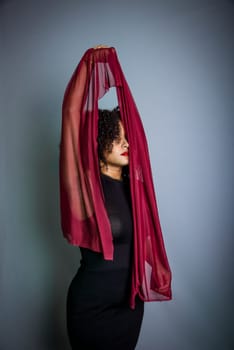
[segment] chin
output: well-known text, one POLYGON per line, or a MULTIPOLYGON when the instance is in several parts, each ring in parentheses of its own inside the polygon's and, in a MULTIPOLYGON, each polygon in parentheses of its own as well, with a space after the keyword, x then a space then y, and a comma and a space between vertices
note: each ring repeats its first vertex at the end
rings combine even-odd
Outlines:
POLYGON ((123 166, 127 166, 129 163, 129 161, 126 161, 123 165, 123 166))

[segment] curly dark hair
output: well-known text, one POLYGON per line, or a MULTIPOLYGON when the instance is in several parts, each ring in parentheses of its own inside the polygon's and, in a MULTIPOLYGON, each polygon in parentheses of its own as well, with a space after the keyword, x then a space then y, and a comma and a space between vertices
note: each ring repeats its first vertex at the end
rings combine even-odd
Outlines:
POLYGON ((104 152, 111 152, 113 147, 113 144, 112 144, 114 140, 118 140, 120 136, 120 130, 119 123, 121 119, 119 108, 120 107, 117 107, 112 110, 103 109, 105 110, 98 109, 99 116, 98 123, 98 135, 97 139, 98 145, 98 154, 99 160, 103 161, 104 164, 106 164, 106 161, 104 156, 104 152))

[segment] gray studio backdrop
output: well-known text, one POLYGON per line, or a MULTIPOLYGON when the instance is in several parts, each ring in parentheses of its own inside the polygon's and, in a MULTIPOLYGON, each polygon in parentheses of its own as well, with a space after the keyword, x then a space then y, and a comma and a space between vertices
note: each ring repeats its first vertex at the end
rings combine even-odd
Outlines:
MULTIPOLYGON (((233 306, 232 263, 233 235, 233 165, 231 150, 233 146, 233 45, 233 1, 198 0, 112 1, 6 0, 0 2, 0 49, 1 99, 0 140, 1 144, 0 175, 1 214, 0 219, 0 350, 69 350, 65 322, 65 305, 67 288, 79 265, 79 248, 69 245, 62 235, 60 226, 58 164, 61 118, 61 104, 66 84, 85 50, 94 45, 102 43, 116 48, 124 72, 140 112, 148 140, 159 211, 165 243, 173 275, 173 300, 169 302, 147 303, 137 350, 230 350, 233 306)), ((102 104, 115 104, 114 94, 102 104)))

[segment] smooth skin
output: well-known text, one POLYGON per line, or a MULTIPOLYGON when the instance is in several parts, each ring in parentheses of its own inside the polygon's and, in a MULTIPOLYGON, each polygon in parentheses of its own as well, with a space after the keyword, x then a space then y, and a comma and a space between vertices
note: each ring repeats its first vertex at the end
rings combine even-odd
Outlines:
POLYGON ((107 175, 113 178, 118 180, 122 180, 122 170, 123 166, 125 166, 129 164, 129 156, 127 155, 123 155, 123 153, 128 153, 129 148, 129 144, 126 138, 124 128, 122 123, 120 120, 119 124, 120 128, 120 136, 119 140, 114 140, 112 144, 113 146, 112 151, 110 152, 104 152, 104 156, 106 161, 105 165, 101 160, 100 163, 100 168, 102 173, 107 175))

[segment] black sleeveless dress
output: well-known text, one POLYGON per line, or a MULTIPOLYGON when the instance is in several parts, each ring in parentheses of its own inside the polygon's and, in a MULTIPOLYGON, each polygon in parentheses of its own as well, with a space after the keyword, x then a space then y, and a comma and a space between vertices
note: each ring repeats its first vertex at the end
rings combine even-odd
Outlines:
POLYGON ((80 248, 82 257, 80 266, 69 287, 67 297, 67 327, 70 343, 73 350, 131 350, 135 349, 141 326, 144 309, 144 303, 138 298, 136 298, 136 307, 133 311, 129 306, 131 276, 133 236, 131 209, 131 200, 129 189, 129 185, 126 181, 116 180, 106 175, 101 174, 101 178, 105 199, 105 204, 110 221, 112 230, 114 246, 114 261, 108 261, 103 259, 102 254, 94 252, 85 248, 80 248))

